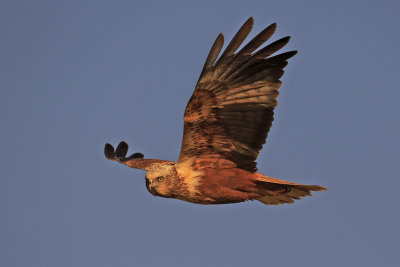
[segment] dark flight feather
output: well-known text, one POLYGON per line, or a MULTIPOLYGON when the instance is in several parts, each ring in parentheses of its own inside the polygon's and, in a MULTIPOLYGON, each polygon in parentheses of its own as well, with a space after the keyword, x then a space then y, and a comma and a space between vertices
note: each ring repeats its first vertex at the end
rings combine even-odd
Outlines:
POLYGON ((287 36, 276 41, 261 49, 252 56, 254 58, 265 58, 273 54, 282 48, 289 42, 290 38, 291 37, 287 36))
POLYGON ((126 142, 122 141, 123 142, 120 142, 115 151, 115 155, 118 157, 125 157, 128 151, 128 144, 126 142))
POLYGON ((220 33, 214 43, 210 51, 203 68, 199 78, 203 76, 204 71, 212 66, 218 57, 219 54, 222 48, 224 41, 224 37, 222 33, 220 33))
POLYGON ((238 31, 232 39, 231 41, 223 53, 220 59, 233 55, 234 53, 240 46, 246 38, 250 32, 253 26, 254 22, 254 21, 253 17, 250 17, 243 25, 238 31))
POLYGON ((238 52, 238 55, 246 54, 250 54, 263 44, 272 36, 276 29, 276 24, 274 23, 272 24, 266 28, 255 37, 246 45, 238 52))

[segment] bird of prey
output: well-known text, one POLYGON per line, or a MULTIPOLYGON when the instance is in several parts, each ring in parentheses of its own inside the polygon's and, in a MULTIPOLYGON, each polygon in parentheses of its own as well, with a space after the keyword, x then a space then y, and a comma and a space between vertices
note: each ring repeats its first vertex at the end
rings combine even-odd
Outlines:
POLYGON ((218 204, 235 203, 251 200, 257 200, 265 204, 274 205, 293 202, 305 196, 311 196, 310 191, 321 191, 327 189, 317 185, 306 185, 273 178, 257 172, 256 160, 266 139, 273 120, 274 109, 277 105, 278 90, 281 85, 280 77, 283 75, 287 60, 295 55, 298 51, 291 51, 271 56, 287 44, 290 37, 282 38, 258 50, 273 34, 276 28, 275 23, 266 28, 238 51, 237 51, 251 31, 254 21, 251 16, 238 31, 219 58, 218 57, 224 41, 223 33, 219 34, 209 53, 193 93, 184 111, 184 132, 180 154, 177 162, 155 159, 145 159, 142 153, 135 153, 127 157, 128 145, 122 141, 115 150, 109 142, 105 146, 105 155, 107 159, 119 162, 130 167, 148 171, 145 177, 147 190, 153 195, 168 198, 174 198, 198 204, 218 204))

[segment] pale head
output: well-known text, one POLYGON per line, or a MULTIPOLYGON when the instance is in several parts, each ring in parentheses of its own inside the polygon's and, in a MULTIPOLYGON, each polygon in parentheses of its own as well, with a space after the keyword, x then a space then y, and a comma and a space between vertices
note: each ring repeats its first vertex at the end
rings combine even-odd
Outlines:
POLYGON ((169 162, 163 163, 152 164, 149 169, 145 176, 146 178, 146 187, 150 193, 156 196, 169 197, 173 197, 173 191, 176 180, 177 173, 175 167, 176 162, 169 162))

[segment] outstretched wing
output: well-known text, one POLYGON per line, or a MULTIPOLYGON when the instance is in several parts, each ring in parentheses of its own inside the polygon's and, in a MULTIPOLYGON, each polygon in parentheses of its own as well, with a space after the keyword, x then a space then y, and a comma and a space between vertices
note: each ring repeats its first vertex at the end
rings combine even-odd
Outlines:
POLYGON ((272 24, 261 32, 238 52, 236 51, 250 32, 254 21, 252 17, 247 20, 234 37, 218 60, 216 60, 223 45, 223 34, 219 35, 212 47, 204 66, 194 92, 186 108, 184 116, 184 133, 181 151, 178 163, 190 158, 206 157, 227 159, 233 162, 240 168, 253 172, 257 171, 256 160, 265 141, 273 120, 274 110, 277 104, 278 90, 281 85, 279 78, 284 74, 283 68, 287 65, 287 60, 296 54, 296 51, 287 52, 271 57, 269 57, 287 44, 290 37, 286 37, 270 44, 254 53, 254 51, 270 38, 276 29, 276 24, 272 24))
POLYGON ((126 158, 129 146, 126 142, 123 141, 119 143, 116 149, 110 144, 106 143, 104 150, 105 157, 109 160, 115 161, 133 168, 145 170, 149 170, 152 164, 167 163, 165 162, 174 163, 166 160, 152 159, 144 159, 144 155, 141 153, 135 153, 126 158))

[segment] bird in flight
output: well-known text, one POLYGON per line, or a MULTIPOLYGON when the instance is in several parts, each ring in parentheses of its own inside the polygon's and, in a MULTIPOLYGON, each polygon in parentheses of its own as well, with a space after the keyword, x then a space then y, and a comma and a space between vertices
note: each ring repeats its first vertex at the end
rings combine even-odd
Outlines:
POLYGON ((142 153, 135 153, 127 157, 128 144, 122 141, 115 150, 111 144, 107 143, 104 150, 106 158, 131 167, 148 171, 145 177, 147 190, 153 195, 168 198, 174 198, 198 204, 220 204, 235 203, 251 200, 257 200, 265 204, 272 205, 291 203, 305 196, 310 196, 312 191, 321 191, 327 189, 321 186, 300 184, 270 177, 257 172, 256 160, 266 139, 273 120, 274 109, 277 105, 278 90, 281 85, 280 78, 283 74, 289 58, 293 57, 298 51, 291 51, 271 56, 287 44, 290 37, 280 39, 256 51, 262 45, 272 36, 276 28, 276 24, 272 24, 237 51, 251 31, 254 21, 251 16, 239 30, 219 58, 218 57, 224 42, 223 34, 219 34, 209 53, 193 93, 184 111, 184 133, 178 162, 156 159, 145 159, 142 153))

